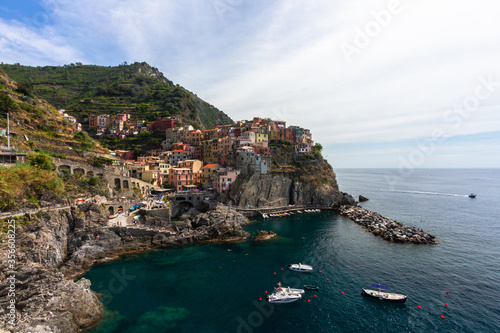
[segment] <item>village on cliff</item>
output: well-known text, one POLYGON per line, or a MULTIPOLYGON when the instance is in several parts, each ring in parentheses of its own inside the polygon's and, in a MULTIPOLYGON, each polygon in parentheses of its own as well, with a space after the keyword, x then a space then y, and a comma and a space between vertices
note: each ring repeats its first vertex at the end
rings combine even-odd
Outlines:
MULTIPOLYGON (((214 128, 204 130, 196 129, 189 125, 184 125, 181 118, 162 118, 144 127, 144 121, 130 120, 130 114, 121 114, 114 116, 101 114, 89 117, 89 128, 97 128, 97 137, 105 136, 122 138, 145 131, 165 132, 165 138, 160 148, 152 150, 145 156, 138 156, 134 161, 134 150, 116 150, 112 152, 130 176, 177 193, 198 191, 200 189, 210 189, 219 193, 226 192, 241 172, 258 172, 265 175, 271 168, 271 158, 270 149, 274 142, 286 142, 293 147, 295 155, 310 156, 313 142, 310 130, 297 126, 286 126, 286 121, 276 121, 256 117, 249 121, 240 121, 232 125, 219 125, 214 128)), ((283 165, 278 168, 285 169, 289 166, 283 165)))

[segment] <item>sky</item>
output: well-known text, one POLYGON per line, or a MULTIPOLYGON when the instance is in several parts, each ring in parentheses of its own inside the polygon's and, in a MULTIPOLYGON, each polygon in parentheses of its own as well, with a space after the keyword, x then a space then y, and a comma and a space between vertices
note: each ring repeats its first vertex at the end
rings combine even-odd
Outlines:
POLYGON ((35 66, 60 65, 78 62, 108 66, 145 61, 162 71, 166 77, 222 110, 234 120, 250 119, 257 116, 287 121, 287 125, 299 125, 312 131, 314 141, 323 144, 323 154, 334 168, 397 168, 401 170, 420 168, 447 168, 500 167, 500 2, 480 0, 387 0, 321 0, 309 1, 287 0, 264 1, 226 0, 0 0, 0 62, 35 66))

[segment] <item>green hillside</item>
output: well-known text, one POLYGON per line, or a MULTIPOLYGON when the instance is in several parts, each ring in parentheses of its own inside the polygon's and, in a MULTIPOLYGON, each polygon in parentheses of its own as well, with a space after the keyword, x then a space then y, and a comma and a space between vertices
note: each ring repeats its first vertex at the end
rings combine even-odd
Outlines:
POLYGON ((74 125, 66 121, 53 106, 38 98, 33 94, 29 85, 19 84, 0 71, 0 145, 3 151, 9 144, 13 151, 27 154, 27 163, 23 163, 0 165, 0 211, 7 211, 19 208, 33 208, 55 203, 62 203, 78 197, 104 193, 105 181, 96 177, 65 174, 57 171, 53 163, 54 159, 66 158, 83 163, 89 162, 90 156, 108 153, 98 142, 90 138, 86 132, 76 130, 74 125), (7 123, 7 112, 9 116, 9 140, 6 135, 7 123))
POLYGON ((227 115, 213 106, 200 99, 194 94, 164 77, 158 70, 144 62, 140 63, 124 64, 114 67, 108 67, 92 65, 83 65, 79 63, 61 66, 29 67, 31 66, 1 64, 0 68, 14 80, 21 83, 32 84, 34 94, 44 99, 54 106, 65 110, 77 118, 85 127, 88 123, 88 116, 97 113, 114 115, 121 113, 130 113, 133 119, 143 119, 150 123, 159 118, 171 116, 181 117, 187 123, 199 128, 210 128, 220 124, 229 124, 233 122, 227 115))

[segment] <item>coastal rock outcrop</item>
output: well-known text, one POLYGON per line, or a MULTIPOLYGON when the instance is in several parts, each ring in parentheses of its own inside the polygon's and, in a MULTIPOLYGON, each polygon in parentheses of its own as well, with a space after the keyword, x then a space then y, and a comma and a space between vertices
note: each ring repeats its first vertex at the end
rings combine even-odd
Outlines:
POLYGON ((362 195, 359 195, 359 202, 365 202, 370 200, 366 197, 362 195))
POLYGON ((254 239, 255 241, 259 241, 268 240, 274 238, 277 234, 272 231, 258 230, 257 233, 256 237, 254 239))
POLYGON ((391 219, 384 217, 379 214, 360 207, 347 206, 343 206, 339 208, 341 215, 348 218, 361 225, 373 234, 381 237, 385 240, 393 242, 409 242, 419 244, 435 244, 436 242, 435 236, 413 227, 409 227, 402 224, 391 219))
POLYGON ((10 285, 7 279, 9 270, 7 238, 2 238, 0 245, 0 329, 4 328, 11 332, 77 332, 99 319, 102 305, 91 288, 90 281, 82 279, 77 282, 66 278, 75 274, 97 261, 104 260, 119 253, 139 250, 158 245, 171 245, 197 241, 228 240, 246 237, 248 234, 242 230, 242 226, 248 223, 248 219, 234 210, 219 204, 214 210, 183 221, 168 224, 169 228, 175 229, 173 234, 156 230, 119 227, 106 227, 107 219, 97 204, 84 204, 67 209, 26 215, 16 219, 16 271, 15 278, 16 300, 16 326, 9 326, 5 310, 10 301, 8 296, 10 285))
POLYGON ((231 202, 234 206, 245 208, 282 207, 290 205, 295 205, 316 206, 337 208, 343 205, 355 204, 355 200, 349 195, 339 191, 336 182, 320 182, 318 183, 303 181, 280 175, 254 173, 250 176, 244 177, 238 177, 222 200, 231 202))
POLYGON ((240 239, 250 236, 241 227, 249 223, 249 221, 246 217, 234 210, 224 205, 219 204, 213 210, 198 215, 192 220, 191 224, 193 228, 207 228, 209 231, 208 236, 210 240, 225 240, 238 238, 240 239))

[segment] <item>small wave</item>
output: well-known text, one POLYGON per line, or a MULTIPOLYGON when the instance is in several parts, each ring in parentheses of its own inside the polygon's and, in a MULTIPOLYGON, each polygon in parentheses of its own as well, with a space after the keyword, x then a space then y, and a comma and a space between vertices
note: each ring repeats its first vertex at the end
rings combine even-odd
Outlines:
POLYGON ((450 196, 459 197, 468 197, 468 195, 457 194, 447 193, 432 192, 420 191, 411 191, 399 190, 395 190, 392 192, 407 193, 421 194, 432 195, 450 196))

